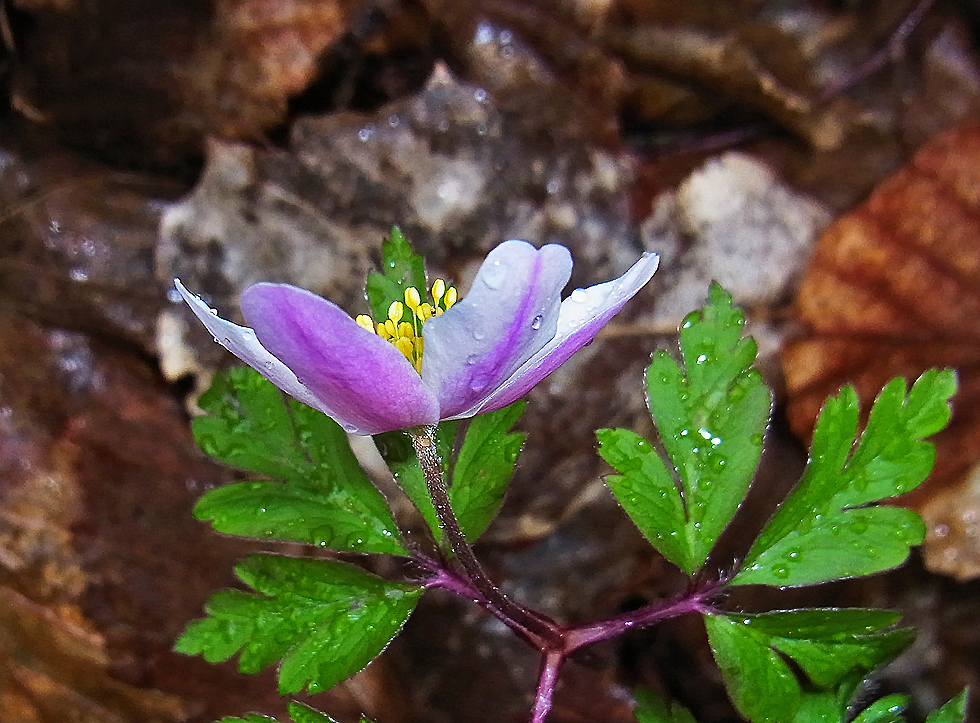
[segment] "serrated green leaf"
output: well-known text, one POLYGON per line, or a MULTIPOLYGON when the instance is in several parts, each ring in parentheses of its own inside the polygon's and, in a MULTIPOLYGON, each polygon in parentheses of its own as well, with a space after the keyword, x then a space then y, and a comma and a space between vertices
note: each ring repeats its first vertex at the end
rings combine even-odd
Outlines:
POLYGON ((767 637, 725 616, 707 616, 705 620, 710 644, 730 698, 738 711, 753 723, 784 723, 793 719, 800 704, 801 694, 799 685, 794 675, 778 653, 769 647, 767 637))
POLYGON ((393 227, 388 238, 382 243, 382 272, 369 272, 366 285, 366 292, 373 317, 377 321, 382 321, 388 318, 388 308, 393 301, 403 302, 406 288, 415 287, 418 291, 421 299, 425 299, 427 295, 425 267, 423 258, 414 252, 398 227, 393 227))
POLYGON ((637 705, 634 712, 637 723, 696 723, 695 719, 688 709, 676 702, 670 703, 649 689, 645 688, 640 688, 635 691, 635 696, 637 705))
POLYGON ((194 509, 198 519, 211 521, 217 531, 229 534, 295 541, 338 550, 397 554, 404 552, 396 525, 382 495, 369 481, 352 453, 344 430, 325 415, 283 395, 256 371, 242 367, 218 374, 210 390, 201 399, 201 405, 210 415, 193 420, 193 431, 204 452, 224 463, 275 479, 238 483, 214 489, 203 496, 194 509))
POLYGON ((907 707, 909 702, 908 696, 895 694, 887 696, 871 704, 855 717, 852 723, 904 723, 904 719, 901 714, 907 707))
POLYGON ((482 534, 499 510, 508 484, 513 474, 516 461, 526 435, 508 432, 523 413, 527 402, 519 401, 499 410, 476 416, 469 424, 452 473, 452 482, 448 492, 451 504, 460 528, 469 542, 473 542, 482 534))
POLYGON ((966 719, 968 708, 968 691, 965 689, 956 696, 951 699, 939 709, 929 714, 925 723, 963 723, 966 719))
POLYGON ((626 510, 658 550, 690 574, 701 566, 746 494, 758 463, 772 399, 758 372, 749 368, 756 356, 755 341, 741 338, 745 316, 731 305, 731 298, 717 283, 712 285, 705 308, 686 317, 679 334, 683 367, 662 351, 654 355, 646 375, 648 406, 656 424, 684 503, 683 525, 677 526, 676 501, 660 466, 650 458, 650 451, 630 443, 628 435, 605 434, 608 455, 618 458, 613 466, 624 475, 613 482, 630 508, 626 510), (664 523, 669 526, 655 531, 652 525, 664 523))
POLYGON ((689 574, 693 572, 692 554, 687 536, 678 532, 684 528, 685 520, 684 505, 675 481, 659 456, 647 440, 631 431, 623 429, 600 429, 596 433, 599 443, 599 453, 608 464, 618 470, 621 474, 608 476, 605 480, 623 508, 641 532, 665 558, 689 574))
POLYGON ((792 720, 800 715, 796 708, 780 710, 778 715, 756 701, 770 700, 780 691, 788 691, 793 705, 805 704, 805 720, 817 720, 829 710, 837 711, 835 720, 839 720, 843 705, 840 694, 852 691, 854 681, 891 659, 912 641, 911 630, 890 628, 898 621, 899 614, 893 611, 838 608, 783 611, 754 615, 711 616, 706 619, 710 640, 732 700, 742 713, 752 720, 792 720), (835 692, 830 702, 802 698, 798 682, 779 653, 792 659, 816 687, 835 692))
POLYGON ((923 438, 943 427, 949 418, 949 398, 955 390, 954 372, 931 370, 922 375, 906 396, 904 380, 892 379, 875 401, 864 432, 855 443, 859 415, 857 394, 849 386, 827 401, 814 432, 809 465, 799 485, 789 496, 755 542, 733 584, 801 585, 882 571, 903 563, 911 546, 921 543, 925 529, 918 515, 898 508, 868 508, 863 505, 913 490, 928 474, 934 462, 934 446, 923 438))
POLYGON ((846 704, 841 703, 839 695, 835 692, 804 692, 793 723, 842 723, 846 718, 846 704))
MULTIPOLYGON (((379 451, 399 485, 422 516, 437 543, 441 542, 443 537, 437 514, 430 498, 426 482, 410 439, 405 432, 398 431, 379 434, 374 437, 379 451)), ((449 468, 458 427, 458 421, 444 421, 439 423, 436 433, 437 448, 442 463, 444 478, 448 478, 449 468)))
POLYGON ((255 673, 280 660, 279 689, 281 694, 297 693, 305 687, 312 693, 324 690, 362 669, 383 650, 407 619, 422 591, 414 586, 390 583, 349 564, 332 561, 255 554, 236 566, 236 575, 259 594, 231 590, 215 593, 205 606, 209 617, 193 622, 177 642, 177 652, 202 655, 210 662, 225 660, 241 650, 238 666, 242 673, 255 673))
POLYGON ((912 642, 912 631, 905 629, 883 630, 898 622, 899 612, 865 609, 813 609, 809 610, 785 611, 735 618, 755 631, 769 637, 769 645, 793 659, 817 687, 824 688, 835 687, 854 671, 869 672, 891 659, 912 642))
POLYGON ((329 716, 310 707, 296 702, 288 702, 287 707, 288 712, 294 723, 337 723, 334 719, 329 716))

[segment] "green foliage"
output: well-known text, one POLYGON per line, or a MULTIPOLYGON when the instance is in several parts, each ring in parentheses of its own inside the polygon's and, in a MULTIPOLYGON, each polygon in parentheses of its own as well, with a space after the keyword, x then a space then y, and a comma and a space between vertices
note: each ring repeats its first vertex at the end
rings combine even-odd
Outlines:
POLYGON ((755 615, 712 615, 705 618, 710 643, 732 701, 741 713, 754 723, 776 723, 793 720, 802 702, 800 684, 784 657, 792 659, 817 688, 829 690, 849 681, 856 674, 863 674, 877 667, 894 656, 911 642, 911 634, 909 630, 892 628, 900 614, 890 611, 863 609, 813 609, 775 612, 755 615))
MULTIPOLYGON (((294 702, 289 702, 287 709, 294 723, 336 723, 334 719, 314 709, 302 704, 294 702)), ((371 723, 367 719, 362 718, 360 723, 371 723)))
POLYGON ((938 710, 932 712, 927 718, 926 723, 963 723, 966 719, 968 710, 967 706, 968 698, 968 692, 965 688, 961 693, 954 697, 938 710))
POLYGON ((305 687, 312 693, 324 690, 362 669, 383 650, 407 619, 422 591, 417 587, 387 582, 351 565, 330 561, 254 554, 236 566, 236 575, 259 594, 235 590, 219 591, 212 596, 206 606, 209 617, 191 623, 176 645, 177 652, 203 655, 210 663, 225 660, 240 652, 238 670, 253 674, 280 660, 279 689, 281 694, 297 693, 305 687))
POLYGON ((617 499, 645 536, 668 559, 690 575, 699 568, 745 496, 758 462, 771 404, 770 394, 758 372, 749 368, 757 355, 754 340, 741 338, 745 316, 731 305, 731 297, 715 283, 705 308, 686 317, 680 332, 681 366, 664 352, 656 353, 647 371, 647 401, 670 463, 668 467, 645 439, 625 430, 599 430, 600 454, 620 473, 606 479, 617 499))
POLYGON ((855 443, 859 419, 858 399, 854 390, 848 386, 825 404, 814 433, 809 464, 803 478, 756 540, 733 584, 805 585, 845 577, 871 574, 899 565, 906 559, 910 546, 922 543, 925 527, 916 513, 895 507, 867 507, 870 503, 911 491, 923 481, 934 464, 934 445, 922 440, 943 428, 951 416, 948 400, 956 388, 955 373, 949 370, 925 372, 907 394, 904 379, 893 379, 876 398, 864 432, 855 443))
MULTIPOLYGON (((510 429, 523 413, 526 402, 518 401, 502 409, 473 418, 467 428, 454 465, 453 454, 458 425, 455 421, 443 422, 438 425, 436 440, 445 478, 449 481, 449 498, 459 525, 468 541, 472 542, 479 537, 499 510, 508 483, 513 474, 516 461, 525 437, 524 433, 509 433, 510 429)), ((442 532, 426 486, 425 480, 409 439, 404 432, 392 432, 375 436, 379 450, 400 485, 421 513, 437 541, 442 539, 442 532)))
MULTIPOLYGON (((435 509, 428 492, 427 485, 409 436, 404 431, 395 431, 376 435, 374 438, 380 453, 400 486, 420 513, 437 542, 442 541, 442 532, 435 509)), ((437 426, 436 443, 443 469, 444 478, 448 477, 458 425, 457 421, 443 421, 437 426)))
MULTIPOLYGON (((337 723, 334 719, 301 703, 291 702, 286 706, 293 723, 337 723)), ((275 718, 254 714, 250 714, 243 718, 226 717, 217 722, 220 723, 276 723, 275 718)), ((371 723, 366 719, 362 718, 360 723, 371 723)))
POLYGON ((508 433, 523 412, 527 402, 518 401, 502 409, 475 417, 468 427, 453 470, 449 492, 450 501, 460 527, 468 541, 472 542, 480 536, 499 510, 507 485, 513 474, 517 458, 525 438, 524 433, 508 433))
POLYGON ((634 712, 637 723, 695 723, 695 719, 687 709, 678 703, 669 703, 651 690, 644 688, 640 688, 635 691, 635 696, 637 705, 634 712))
POLYGON ((200 447, 217 460, 273 479, 248 481, 220 487, 205 494, 194 509, 196 518, 211 521, 216 530, 229 534, 293 541, 339 550, 403 554, 399 533, 383 497, 366 477, 350 448, 345 432, 327 416, 283 395, 257 372, 248 368, 237 368, 218 374, 209 390, 199 402, 210 415, 194 419, 193 430, 200 447))
POLYGON ((426 277, 423 257, 414 252, 398 227, 393 227, 388 238, 384 240, 382 247, 382 272, 369 272, 366 284, 366 292, 373 317, 377 321, 382 321, 388 318, 388 310, 391 303, 395 301, 404 302, 404 291, 410 287, 415 287, 423 300, 427 298, 426 277))
POLYGON ((887 696, 874 702, 855 717, 853 723, 904 723, 904 719, 901 714, 907 708, 909 700, 907 696, 895 694, 887 696))

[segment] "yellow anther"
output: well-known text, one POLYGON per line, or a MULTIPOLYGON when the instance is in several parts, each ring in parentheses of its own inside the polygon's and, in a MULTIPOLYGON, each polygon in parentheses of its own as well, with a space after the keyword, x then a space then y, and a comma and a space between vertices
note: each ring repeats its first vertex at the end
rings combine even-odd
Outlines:
POLYGON ((444 306, 447 311, 450 308, 457 302, 458 298, 458 293, 455 287, 449 287, 445 293, 444 306))
POLYGON ((381 335, 388 339, 397 339, 397 328, 394 321, 390 319, 383 323, 384 329, 384 333, 381 335))
POLYGON ((416 335, 414 325, 409 322, 401 322, 398 326, 398 336, 402 338, 414 339, 416 335))
POLYGON ((407 358, 412 362, 415 349, 412 340, 402 337, 403 338, 398 338, 392 341, 393 345, 407 358))
POLYGON ((404 305, 398 301, 393 301, 389 307, 388 312, 388 319, 396 324, 401 321, 404 315, 404 305))
POLYGON ((415 316, 419 321, 424 322, 433 315, 433 310, 432 305, 428 302, 424 302, 412 310, 415 316))
POLYGON ((414 312, 418 308, 421 303, 421 298, 418 290, 414 287, 407 287, 404 293, 405 305, 414 312))
POLYGON ((384 323, 378 323, 376 326, 376 333, 383 338, 387 339, 388 337, 387 331, 384 323))
POLYGON ((435 280, 432 285, 431 292, 433 300, 437 307, 446 291, 446 283, 440 278, 435 280))
POLYGON ((356 323, 363 328, 375 334, 375 328, 373 320, 371 317, 365 314, 361 314, 355 318, 356 323))

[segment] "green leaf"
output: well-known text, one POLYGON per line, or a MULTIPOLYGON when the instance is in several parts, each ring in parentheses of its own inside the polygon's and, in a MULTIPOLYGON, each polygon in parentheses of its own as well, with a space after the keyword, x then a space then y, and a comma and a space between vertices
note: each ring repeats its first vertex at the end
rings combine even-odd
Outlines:
POLYGON ((382 495, 368 480, 352 452, 344 430, 325 415, 283 395, 257 372, 244 366, 219 373, 199 404, 210 414, 193 420, 193 433, 204 451, 221 462, 275 479, 237 483, 211 490, 202 497, 193 511, 198 519, 211 521, 216 530, 228 534, 294 541, 340 550, 396 554, 404 552, 395 523, 382 495))
POLYGON ((676 702, 670 704, 660 696, 646 688, 640 688, 635 691, 635 696, 637 704, 634 713, 637 723, 696 723, 695 718, 685 707, 676 702))
POLYGON ((622 474, 607 476, 606 481, 621 505, 642 533, 666 559, 690 574, 693 570, 691 547, 686 535, 679 534, 686 521, 682 497, 672 476, 658 455, 647 440, 631 431, 623 429, 601 429, 596 432, 600 444, 599 451, 604 460, 622 474))
MULTIPOLYGON (((337 723, 334 719, 327 715, 308 706, 295 702, 288 702, 287 709, 294 723, 337 723)), ((360 723, 369 723, 367 720, 362 718, 360 723)))
POLYGON ((513 474, 516 461, 526 435, 522 433, 508 433, 523 412, 527 402, 518 401, 502 409, 475 417, 468 427, 453 470, 449 498, 460 527, 469 543, 475 541, 483 532, 499 510, 507 486, 513 474))
POLYGON ((802 479, 755 542, 733 584, 805 585, 845 577, 870 574, 897 566, 907 558, 909 547, 922 542, 926 530, 918 514, 894 507, 866 507, 870 503, 910 491, 923 481, 933 466, 935 446, 922 440, 947 424, 950 413, 948 401, 956 387, 955 372, 930 370, 921 376, 906 396, 905 380, 893 379, 881 392, 873 405, 864 434, 855 442, 859 417, 858 398, 852 387, 846 387, 827 401, 815 429, 808 467, 802 479))
POLYGON ((705 308, 686 317, 680 332, 681 366, 664 352, 655 353, 646 375, 648 405, 668 457, 671 474, 653 458, 653 452, 636 437, 620 432, 599 432, 600 452, 622 475, 610 478, 610 485, 627 513, 659 551, 690 574, 699 568, 744 498, 758 463, 772 399, 758 372, 749 368, 757 355, 754 340, 741 338, 745 316, 731 305, 731 298, 717 283, 712 285, 705 308), (669 477, 677 477, 673 484, 683 500, 683 518, 678 516, 677 501, 669 477))
MULTIPOLYGON (((854 676, 861 676, 890 660, 911 642, 911 630, 890 628, 898 621, 899 614, 894 611, 828 608, 784 611, 753 615, 708 616, 709 639, 733 702, 745 716, 754 721, 769 720, 768 706, 757 702, 769 700, 780 691, 788 691, 794 706, 804 702, 811 717, 829 709, 827 702, 804 701, 795 676, 779 653, 792 659, 817 688, 833 690, 843 686, 850 692, 854 676)), ((782 710, 773 720, 789 720, 793 717, 782 710)), ((841 707, 838 699, 835 710, 841 707)))
POLYGON ((705 620, 710 644, 730 698, 738 711, 754 723, 784 723, 793 719, 800 704, 800 688, 793 673, 777 652, 769 647, 767 638, 754 632, 724 616, 707 616, 705 620))
POLYGON ((418 587, 387 582, 349 564, 331 561, 254 554, 236 566, 236 575, 259 594, 233 590, 220 591, 212 596, 206 606, 209 617, 192 622, 176 644, 177 652, 202 655, 210 662, 224 661, 240 651, 238 666, 242 673, 255 673, 280 660, 279 689, 281 694, 297 693, 305 687, 312 693, 324 690, 362 669, 383 650, 407 619, 422 591, 418 587))
MULTIPOLYGON (((437 543, 442 541, 442 532, 437 515, 429 494, 425 479, 414 451, 412 443, 407 433, 400 431, 375 435, 374 439, 381 455, 400 486, 422 516, 437 543)), ((458 425, 457 421, 444 421, 439 423, 436 434, 437 447, 442 464, 444 476, 448 476, 458 425)))
POLYGON ((427 299, 426 277, 423 257, 414 252, 398 227, 393 227, 388 238, 384 240, 382 247, 382 272, 370 272, 367 279, 366 292, 373 317, 377 321, 382 321, 388 318, 388 310, 391 303, 395 301, 403 302, 406 288, 415 287, 418 291, 421 299, 427 299))
POLYGON ((887 696, 873 703, 854 718, 853 723, 904 723, 904 719, 901 714, 906 708, 909 702, 908 696, 895 694, 887 696))
POLYGON ((216 722, 218 723, 276 723, 276 719, 267 716, 255 714, 247 714, 244 718, 232 717, 225 717, 216 722))
POLYGON ((963 691, 949 701, 939 709, 930 713, 926 720, 926 723, 963 723, 966 719, 968 709, 967 706, 968 692, 965 688, 963 691))

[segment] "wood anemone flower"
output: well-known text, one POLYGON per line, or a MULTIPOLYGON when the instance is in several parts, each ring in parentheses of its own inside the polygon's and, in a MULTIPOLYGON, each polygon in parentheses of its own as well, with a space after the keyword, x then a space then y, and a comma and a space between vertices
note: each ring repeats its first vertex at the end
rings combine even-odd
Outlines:
POLYGON ((224 320, 176 280, 174 285, 195 314, 222 345, 291 396, 331 417, 350 433, 367 435, 468 417, 504 407, 519 398, 595 337, 598 332, 652 276, 660 257, 647 252, 620 278, 573 292, 562 302, 560 293, 571 276, 571 254, 565 246, 550 244, 538 249, 525 241, 509 240, 496 247, 482 263, 468 295, 457 303, 440 302, 445 287, 440 280, 434 284, 434 304, 421 303, 415 290, 405 294, 411 323, 401 321, 404 313, 402 302, 394 302, 387 321, 374 328, 369 317, 354 319, 336 305, 308 291, 285 284, 260 283, 247 288, 242 296, 242 312, 251 329, 224 320))

